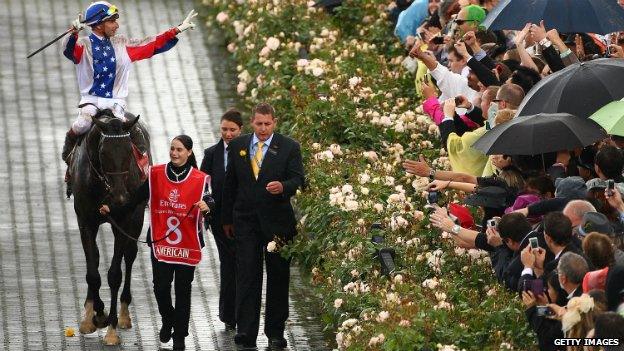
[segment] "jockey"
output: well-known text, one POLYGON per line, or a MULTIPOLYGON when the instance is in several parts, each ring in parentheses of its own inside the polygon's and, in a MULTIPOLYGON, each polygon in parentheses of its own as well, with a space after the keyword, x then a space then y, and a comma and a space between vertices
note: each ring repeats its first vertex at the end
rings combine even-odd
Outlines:
POLYGON ((81 96, 78 116, 67 133, 61 157, 68 163, 68 157, 74 146, 79 136, 87 132, 92 124, 92 117, 97 113, 97 109, 111 109, 116 117, 124 119, 124 111, 126 107, 126 98, 128 94, 128 80, 132 63, 169 50, 178 42, 176 35, 188 29, 193 29, 196 25, 191 21, 197 14, 193 9, 181 24, 155 36, 139 39, 129 39, 122 35, 117 35, 119 13, 117 7, 105 1, 98 1, 90 4, 85 13, 86 21, 81 21, 81 15, 71 23, 72 34, 64 39, 62 46, 64 55, 76 65, 78 84, 81 96), (79 37, 77 33, 87 25, 91 27, 91 34, 87 37, 79 37))

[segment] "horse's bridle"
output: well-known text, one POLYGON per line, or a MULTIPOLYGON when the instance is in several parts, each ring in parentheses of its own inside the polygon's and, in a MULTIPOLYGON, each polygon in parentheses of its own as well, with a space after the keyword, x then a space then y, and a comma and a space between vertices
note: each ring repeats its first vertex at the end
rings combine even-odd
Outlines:
POLYGON ((130 138, 130 133, 128 132, 121 134, 106 134, 103 132, 101 132, 100 139, 98 145, 98 159, 100 166, 100 171, 95 167, 92 162, 88 150, 87 154, 89 162, 91 168, 102 183, 104 184, 106 192, 109 192, 111 188, 110 183, 108 176, 114 176, 125 175, 129 173, 129 170, 118 172, 109 172, 103 171, 101 157, 99 151, 103 142, 108 138, 115 139, 130 138))

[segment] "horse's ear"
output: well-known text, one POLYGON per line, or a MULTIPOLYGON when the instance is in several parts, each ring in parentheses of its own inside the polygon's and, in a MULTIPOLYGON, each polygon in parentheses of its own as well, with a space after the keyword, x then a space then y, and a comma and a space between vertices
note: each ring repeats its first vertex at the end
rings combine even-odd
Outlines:
POLYGON ((127 113, 126 116, 128 119, 127 121, 123 122, 123 130, 126 131, 126 132, 131 130, 138 121, 140 117, 140 115, 138 115, 135 117, 130 114, 127 113), (132 116, 133 117, 129 118, 128 117, 132 116))
POLYGON ((106 131, 107 129, 107 123, 104 122, 98 118, 94 117, 92 119, 95 124, 99 127, 101 131, 106 131))

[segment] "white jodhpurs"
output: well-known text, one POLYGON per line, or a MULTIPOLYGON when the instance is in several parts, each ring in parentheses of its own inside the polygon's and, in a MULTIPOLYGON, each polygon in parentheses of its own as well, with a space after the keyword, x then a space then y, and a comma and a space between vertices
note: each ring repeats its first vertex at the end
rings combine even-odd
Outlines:
MULTIPOLYGON (((89 103, 96 105, 100 109, 111 109, 116 117, 125 120, 124 114, 126 107, 126 103, 124 99, 103 98, 94 96, 83 96, 78 105, 89 103)), ((97 112, 96 106, 91 105, 87 105, 79 109, 78 115, 71 128, 77 135, 81 135, 87 132, 90 128, 92 124, 92 118, 97 112)))

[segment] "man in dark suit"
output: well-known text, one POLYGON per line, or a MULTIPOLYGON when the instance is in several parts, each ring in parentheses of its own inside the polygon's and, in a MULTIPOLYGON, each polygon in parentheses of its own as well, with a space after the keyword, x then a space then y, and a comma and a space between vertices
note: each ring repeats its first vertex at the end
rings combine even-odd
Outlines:
POLYGON ((255 347, 259 326, 262 284, 263 257, 267 268, 267 285, 264 332, 269 339, 270 346, 274 348, 286 347, 284 331, 288 313, 290 261, 283 258, 280 253, 267 251, 267 244, 277 238, 281 241, 290 241, 296 233, 296 221, 290 199, 305 182, 300 146, 296 141, 273 131, 277 121, 273 107, 265 103, 256 106, 252 114, 251 123, 254 133, 241 136, 233 140, 229 145, 227 166, 224 189, 222 216, 225 235, 235 235, 237 268, 236 273, 236 312, 237 332, 234 342, 247 348, 255 347))
POLYGON ((234 329, 236 325, 235 312, 235 299, 236 293, 235 270, 236 266, 235 257, 235 247, 234 240, 224 234, 221 218, 223 187, 227 162, 227 147, 232 140, 240 135, 243 122, 241 113, 234 109, 229 109, 221 118, 220 126, 221 134, 221 140, 216 144, 204 150, 204 155, 200 169, 211 176, 211 180, 215 207, 208 223, 214 236, 220 260, 220 276, 219 317, 221 321, 225 323, 227 329, 234 329))

